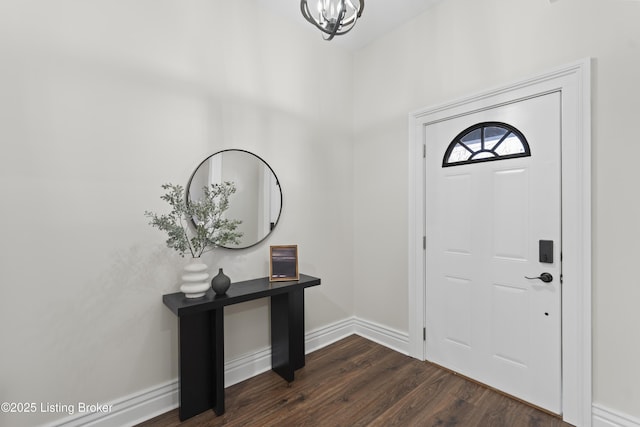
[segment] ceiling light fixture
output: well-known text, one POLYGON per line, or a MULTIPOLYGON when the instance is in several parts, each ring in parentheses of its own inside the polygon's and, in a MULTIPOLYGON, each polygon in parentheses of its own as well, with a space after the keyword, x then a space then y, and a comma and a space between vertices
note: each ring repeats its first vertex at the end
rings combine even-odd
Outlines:
POLYGON ((325 40, 331 40, 334 36, 346 34, 354 27, 357 20, 361 15, 364 8, 364 0, 311 0, 311 3, 316 5, 315 12, 311 12, 307 0, 301 0, 300 7, 304 18, 324 33, 323 36, 325 40))

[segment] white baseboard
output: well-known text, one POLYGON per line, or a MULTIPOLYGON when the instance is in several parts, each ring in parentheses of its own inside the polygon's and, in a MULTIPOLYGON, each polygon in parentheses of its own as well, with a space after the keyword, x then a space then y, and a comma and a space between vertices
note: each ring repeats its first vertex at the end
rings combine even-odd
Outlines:
MULTIPOLYGON (((43 427, 77 427, 81 426, 104 427, 119 427, 125 425, 134 425, 177 408, 179 404, 178 389, 178 379, 107 403, 112 409, 107 413, 76 414, 47 424, 43 427)), ((356 333, 369 338, 366 332, 369 324, 365 322, 356 328, 358 321, 354 318, 349 318, 306 333, 305 338, 306 353, 310 353, 356 333)), ((245 355, 241 356, 225 363, 225 386, 230 386, 267 371, 271 369, 270 347, 245 355)), ((384 328, 373 325, 370 339, 375 341, 384 335, 384 328)), ((391 338, 387 341, 395 342, 395 337, 391 338)))
MULTIPOLYGON (((225 387, 228 387, 265 372, 271 370, 271 348, 267 347, 261 350, 241 356, 225 363, 225 387)), ((353 325, 354 323, 353 319, 346 319, 330 325, 305 333, 305 351, 307 354, 327 346, 346 337, 355 333, 353 325)))
POLYGON ((72 427, 85 426, 118 427, 126 425, 134 425, 174 409, 178 406, 178 381, 174 380, 159 386, 148 389, 116 400, 105 404, 112 407, 110 411, 105 413, 78 414, 45 425, 49 427, 72 427))
POLYGON ((631 416, 617 412, 617 411, 605 407, 601 405, 594 404, 592 407, 592 427, 640 427, 640 420, 631 416))
POLYGON ((356 334, 396 351, 403 354, 408 355, 409 353, 409 339, 408 334, 365 320, 353 317, 353 321, 356 334))
POLYGON ((252 353, 246 354, 230 361, 225 362, 224 372, 225 380, 225 387, 228 387, 265 372, 271 369, 271 355, 270 346, 252 353))
POLYGON ((305 351, 308 354, 325 347, 355 333, 354 318, 348 318, 340 321, 306 333, 305 338, 305 351))
MULTIPOLYGON (((351 335, 356 334, 404 354, 408 354, 408 335, 369 321, 351 317, 309 332, 305 333, 305 350, 308 354, 320 349, 351 335)), ((271 348, 267 347, 261 350, 247 354, 225 363, 225 386, 228 387, 267 371, 271 369, 271 348)))
MULTIPOLYGON (((46 425, 46 427, 77 427, 81 426, 104 427, 116 427, 136 424, 172 410, 178 407, 178 379, 107 403, 113 407, 109 413, 96 413, 85 415, 78 414, 46 425)), ((356 334, 404 354, 408 354, 409 343, 408 334, 362 319, 352 317, 306 333, 305 338, 305 346, 307 354, 313 352, 351 335, 356 334)), ((267 371, 271 369, 270 347, 239 357, 225 363, 225 386, 230 386, 267 371)), ((592 410, 592 427, 640 427, 640 420, 594 403, 592 410)))

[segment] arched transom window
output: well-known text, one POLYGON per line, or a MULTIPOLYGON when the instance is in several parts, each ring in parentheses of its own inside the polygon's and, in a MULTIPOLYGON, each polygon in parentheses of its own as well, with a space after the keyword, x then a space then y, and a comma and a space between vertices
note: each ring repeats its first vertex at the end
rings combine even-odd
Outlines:
POLYGON ((521 157, 526 157, 531 155, 529 144, 523 134, 513 126, 499 122, 484 122, 472 126, 459 133, 449 145, 445 153, 442 166, 447 167, 480 162, 500 160, 521 157))

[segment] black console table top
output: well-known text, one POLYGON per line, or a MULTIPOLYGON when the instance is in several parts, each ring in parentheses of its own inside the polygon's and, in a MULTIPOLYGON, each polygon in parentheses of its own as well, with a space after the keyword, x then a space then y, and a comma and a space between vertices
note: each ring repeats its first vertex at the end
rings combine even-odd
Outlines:
POLYGON ((301 273, 298 281, 275 282, 269 282, 268 277, 232 283, 225 295, 216 295, 212 289, 209 289, 203 297, 197 298, 186 298, 182 292, 163 295, 163 302, 176 316, 180 316, 207 311, 230 305, 262 298, 291 292, 295 288, 300 289, 320 285, 322 279, 302 274, 301 273))

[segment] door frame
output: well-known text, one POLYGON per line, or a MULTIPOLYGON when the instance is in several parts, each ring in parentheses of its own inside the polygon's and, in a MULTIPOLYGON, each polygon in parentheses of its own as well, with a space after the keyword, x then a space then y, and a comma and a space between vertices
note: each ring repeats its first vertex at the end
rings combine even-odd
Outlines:
POLYGON ((425 218, 427 203, 425 191, 426 164, 424 156, 425 142, 424 127, 436 122, 554 92, 561 92, 561 195, 563 256, 562 311, 562 411, 565 422, 580 426, 591 427, 592 409, 592 392, 591 215, 591 60, 588 58, 533 77, 442 104, 409 113, 408 239, 409 355, 420 360, 425 360, 426 351, 425 330, 425 298, 426 272, 424 242, 428 235, 425 218))

